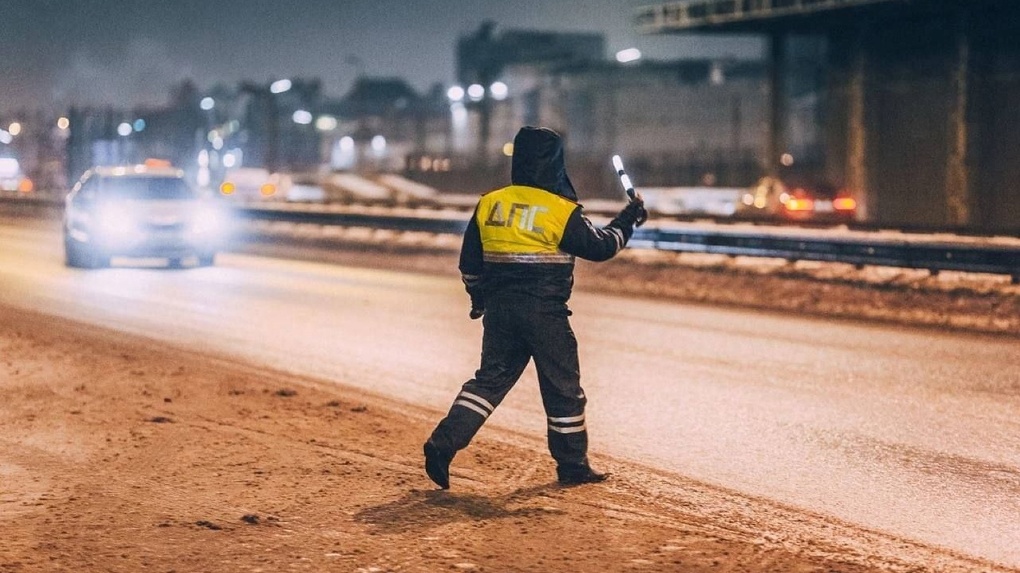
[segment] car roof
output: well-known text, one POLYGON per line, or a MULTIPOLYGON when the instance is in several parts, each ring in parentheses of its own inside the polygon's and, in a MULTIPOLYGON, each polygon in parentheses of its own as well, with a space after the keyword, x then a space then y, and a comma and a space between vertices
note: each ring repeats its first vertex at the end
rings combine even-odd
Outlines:
POLYGON ((94 174, 103 177, 124 177, 144 175, 150 177, 183 178, 183 171, 177 168, 162 166, 132 165, 130 166, 105 166, 95 167, 91 170, 94 174))

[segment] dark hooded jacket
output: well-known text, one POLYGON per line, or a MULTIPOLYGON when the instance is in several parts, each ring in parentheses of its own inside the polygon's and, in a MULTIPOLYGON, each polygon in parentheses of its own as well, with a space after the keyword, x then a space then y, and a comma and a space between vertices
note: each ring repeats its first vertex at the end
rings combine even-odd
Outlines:
POLYGON ((515 136, 511 170, 511 185, 483 195, 464 234, 459 267, 474 308, 483 309, 488 305, 505 303, 515 304, 525 299, 563 307, 571 295, 575 256, 594 261, 608 260, 622 250, 633 232, 634 218, 621 214, 604 228, 597 228, 584 216, 574 188, 566 172, 563 142, 559 134, 548 128, 524 127, 515 136))
POLYGON ((514 141, 514 152, 512 157, 511 176, 511 184, 535 187, 557 194, 576 203, 578 199, 576 192, 566 173, 562 138, 553 130, 546 128, 524 127, 517 134, 514 141))

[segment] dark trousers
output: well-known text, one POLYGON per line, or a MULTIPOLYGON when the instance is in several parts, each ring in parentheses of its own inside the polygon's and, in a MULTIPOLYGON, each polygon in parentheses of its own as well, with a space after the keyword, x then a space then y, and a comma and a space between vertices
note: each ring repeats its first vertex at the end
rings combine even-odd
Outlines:
POLYGON ((584 416, 586 398, 581 388, 576 339, 568 321, 569 312, 564 304, 555 304, 523 298, 509 301, 490 301, 483 319, 484 328, 481 363, 473 379, 465 383, 446 416, 432 433, 431 440, 439 449, 452 454, 466 446, 517 381, 530 360, 534 359, 544 407, 548 420, 548 444, 551 455, 560 464, 585 464, 588 442, 584 416))

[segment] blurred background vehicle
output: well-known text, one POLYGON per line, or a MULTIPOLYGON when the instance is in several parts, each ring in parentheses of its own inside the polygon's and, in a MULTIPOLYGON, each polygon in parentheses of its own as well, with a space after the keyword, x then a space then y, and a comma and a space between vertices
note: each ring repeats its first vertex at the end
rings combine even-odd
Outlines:
POLYGON ((856 217, 856 201, 837 186, 824 182, 820 182, 809 185, 795 185, 788 188, 788 197, 783 206, 782 214, 786 219, 796 221, 806 221, 824 223, 846 223, 853 222, 856 217))
POLYGON ((241 202, 264 201, 270 200, 281 201, 286 200, 291 182, 289 177, 276 173, 272 175, 268 169, 253 167, 239 167, 228 169, 225 173, 219 189, 221 195, 241 202))
POLYGON ((767 176, 761 178, 755 186, 745 192, 737 206, 736 215, 743 218, 757 218, 787 221, 829 223, 850 223, 856 219, 857 203, 847 192, 839 187, 823 181, 801 182, 794 178, 785 182, 773 177, 767 176))
POLYGON ((767 176, 759 179, 757 183, 745 192, 737 205, 736 214, 741 217, 760 218, 779 218, 783 205, 789 196, 783 183, 775 178, 767 176))
POLYGON ((396 205, 395 193, 392 189, 365 176, 349 172, 334 172, 324 179, 323 184, 325 193, 329 201, 345 203, 355 203, 363 205, 371 205, 392 206, 396 205))
POLYGON ((286 189, 285 199, 289 202, 312 203, 322 203, 326 202, 326 194, 323 187, 323 176, 317 172, 297 172, 299 173, 281 174, 280 178, 288 180, 283 184, 286 189))
POLYGON ((66 266, 80 268, 98 268, 108 266, 114 256, 166 258, 169 266, 178 268, 185 259, 194 258, 198 266, 211 266, 225 236, 227 223, 225 215, 212 198, 203 196, 186 182, 182 171, 163 164, 150 162, 144 165, 92 168, 85 173, 66 197, 63 229, 66 266))
POLYGON ((22 172, 18 160, 12 157, 0 157, 0 191, 9 192, 14 192, 24 194, 30 193, 35 189, 32 180, 25 176, 22 172))

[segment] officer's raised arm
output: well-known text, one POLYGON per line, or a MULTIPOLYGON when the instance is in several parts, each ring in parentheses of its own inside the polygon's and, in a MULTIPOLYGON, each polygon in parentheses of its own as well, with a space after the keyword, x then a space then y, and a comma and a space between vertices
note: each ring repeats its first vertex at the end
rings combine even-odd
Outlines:
POLYGON ((564 231, 559 247, 562 251, 584 259, 598 262, 608 260, 622 250, 632 235, 636 223, 644 216, 646 217, 643 201, 639 198, 632 201, 605 227, 598 228, 582 213, 582 209, 579 205, 571 214, 564 231))

